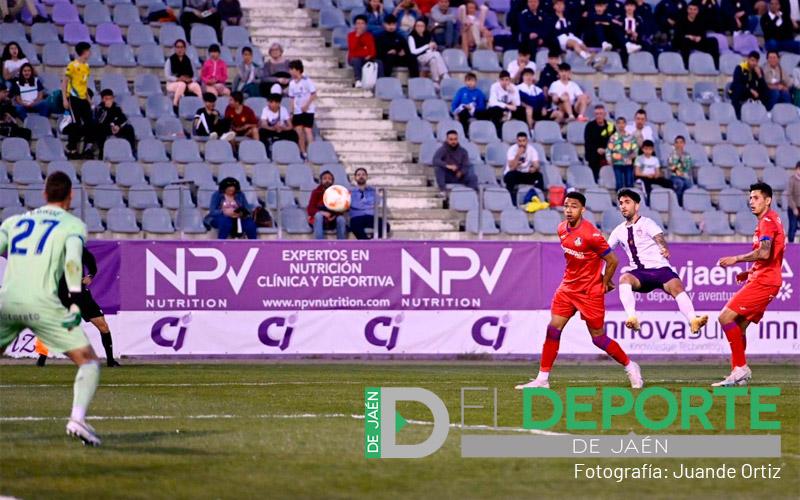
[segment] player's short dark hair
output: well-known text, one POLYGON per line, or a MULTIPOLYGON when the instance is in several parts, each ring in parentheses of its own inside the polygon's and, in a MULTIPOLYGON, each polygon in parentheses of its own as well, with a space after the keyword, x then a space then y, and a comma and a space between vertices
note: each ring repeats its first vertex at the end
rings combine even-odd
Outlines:
POLYGON ((654 142, 651 140, 646 140, 642 142, 641 148, 649 147, 652 148, 656 147, 654 145, 654 142))
POLYGON ((561 71, 571 71, 571 65, 565 62, 563 62, 558 65, 558 70, 561 71))
POLYGON ((580 202, 582 206, 586 207, 586 199, 584 195, 579 192, 575 191, 570 191, 572 192, 568 192, 565 196, 566 199, 572 199, 576 200, 580 202))
POLYGON ((282 97, 280 94, 272 93, 267 96, 267 101, 270 102, 280 102, 282 101, 282 97))
POLYGON ((527 139, 528 138, 528 134, 525 132, 519 131, 516 136, 518 138, 523 137, 527 139))
POLYGON ((202 94, 203 101, 206 102, 214 103, 218 100, 216 95, 209 92, 206 92, 202 94))
POLYGON ((631 189, 627 188, 622 188, 617 194, 617 199, 619 200, 624 197, 630 198, 632 200, 637 204, 641 202, 641 196, 635 191, 631 189))
POLYGON ((367 23, 367 18, 365 15, 361 14, 358 15, 354 17, 353 23, 354 25, 357 21, 361 20, 367 23))
POLYGON ((91 45, 89 43, 85 42, 79 42, 75 47, 75 51, 78 56, 80 56, 87 51, 91 49, 91 45))
POLYGON ((219 53, 220 51, 220 46, 217 44, 211 44, 208 49, 209 54, 210 53, 215 52, 219 53))
POLYGON ((61 171, 57 171, 48 175, 45 182, 45 195, 48 203, 56 203, 65 201, 71 193, 72 186, 72 182, 69 176, 65 173, 61 171))
POLYGON ((241 53, 243 54, 248 53, 252 54, 253 52, 252 48, 248 46, 246 46, 241 49, 241 53))
POLYGON ((298 59, 296 59, 289 62, 289 69, 294 69, 302 73, 304 70, 303 62, 298 59))
POLYGON ((243 103, 244 101, 244 94, 240 91, 236 91, 231 94, 231 100, 238 103, 243 103))
POLYGON ((504 70, 502 70, 499 74, 499 79, 508 78, 510 78, 510 74, 508 71, 504 70))
POLYGON ((773 192, 772 187, 768 184, 764 182, 758 182, 750 185, 749 191, 760 191, 767 197, 773 198, 773 192))
POLYGON ((106 89, 101 90, 100 95, 102 97, 111 96, 113 97, 114 95, 113 90, 108 88, 104 88, 106 89))
POLYGON ((524 76, 527 74, 535 75, 535 73, 531 68, 527 68, 527 66, 522 72, 522 76, 524 76))

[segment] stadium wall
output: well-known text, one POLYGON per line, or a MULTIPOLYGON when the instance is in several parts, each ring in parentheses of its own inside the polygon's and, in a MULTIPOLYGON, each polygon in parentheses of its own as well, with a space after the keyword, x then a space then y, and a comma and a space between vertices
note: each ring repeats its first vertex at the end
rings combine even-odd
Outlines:
MULTIPOLYGON (((90 242, 100 270, 91 289, 114 331, 117 350, 126 355, 335 355, 352 354, 443 355, 474 354, 514 355, 535 353, 540 347, 549 317, 549 302, 563 274, 563 252, 558 244, 541 242, 426 242, 408 241, 352 242, 144 241, 90 242)), ((698 310, 711 314, 709 325, 698 334, 690 333, 672 298, 660 291, 637 296, 643 329, 635 333, 623 328, 625 318, 616 291, 607 295, 606 331, 630 353, 671 355, 727 353, 727 342, 716 321, 716 314, 738 288, 734 275, 747 267, 724 269, 715 264, 721 256, 746 252, 750 245, 710 243, 684 244, 671 244, 672 260, 698 310)), ((749 329, 748 353, 800 355, 799 248, 790 244, 783 259, 783 285, 760 326, 749 329)), ((575 318, 562 336, 562 354, 597 354, 583 323, 575 318)), ((34 346, 28 333, 9 348, 11 355, 25 355, 34 346)))

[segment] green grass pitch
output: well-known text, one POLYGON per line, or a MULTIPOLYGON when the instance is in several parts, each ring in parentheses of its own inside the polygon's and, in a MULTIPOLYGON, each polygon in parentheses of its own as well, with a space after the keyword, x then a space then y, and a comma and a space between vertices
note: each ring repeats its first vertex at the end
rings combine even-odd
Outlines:
MULTIPOLYGON (((370 386, 421 386, 435 392, 447 405, 452 423, 460 422, 460 387, 497 387, 499 426, 521 427, 521 394, 512 387, 533 373, 532 363, 451 362, 447 363, 270 363, 144 364, 102 371, 101 384, 89 414, 103 418, 91 421, 105 441, 100 449, 85 448, 65 435, 64 427, 71 403, 74 367, 60 362, 39 370, 29 362, 0 365, 0 494, 26 498, 410 498, 624 498, 727 498, 798 498, 800 487, 800 375, 797 365, 753 364, 754 384, 781 386, 777 417, 782 421, 782 458, 770 459, 461 459, 458 429, 452 427, 445 445, 432 456, 415 460, 368 460, 364 458, 364 421, 351 416, 364 414, 364 388, 370 386), (782 468, 781 480, 590 480, 573 478, 576 461, 592 465, 640 465, 646 462, 677 469, 677 464, 712 466, 771 463, 782 468)), ((706 387, 728 372, 723 363, 657 365, 641 363, 647 382, 674 390, 689 385, 706 387)), ((610 363, 560 364, 553 370, 552 387, 561 392, 568 386, 628 386, 622 369, 610 363)), ((491 423, 491 394, 473 394, 469 403, 484 403, 486 410, 467 410, 466 424, 491 423)), ((420 442, 428 436, 431 427, 414 423, 402 429, 397 437, 402 443, 420 442)), ((407 419, 430 421, 430 414, 421 404, 398 407, 407 419)), ((631 418, 621 420, 613 435, 639 429, 631 418)), ((719 426, 723 412, 715 405, 711 420, 719 426)), ((749 418, 746 404, 737 405, 737 415, 749 418)))

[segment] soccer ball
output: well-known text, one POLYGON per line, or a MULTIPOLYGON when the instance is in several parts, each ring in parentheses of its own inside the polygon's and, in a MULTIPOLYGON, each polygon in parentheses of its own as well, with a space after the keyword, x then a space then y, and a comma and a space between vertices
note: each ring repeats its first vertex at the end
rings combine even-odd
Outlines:
POLYGON ((350 208, 351 202, 351 195, 349 190, 343 186, 339 185, 332 185, 325 190, 323 197, 323 202, 326 208, 334 212, 345 212, 350 208))

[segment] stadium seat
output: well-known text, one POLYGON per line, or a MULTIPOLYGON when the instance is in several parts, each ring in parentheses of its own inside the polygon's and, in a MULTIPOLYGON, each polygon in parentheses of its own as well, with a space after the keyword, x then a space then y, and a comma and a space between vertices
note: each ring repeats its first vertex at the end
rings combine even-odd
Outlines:
POLYGON ((178 173, 174 164, 170 162, 163 162, 159 163, 154 163, 150 169, 150 183, 154 186, 159 187, 163 187, 173 182, 179 181, 178 173))
POLYGON ((479 205, 478 193, 472 189, 460 186, 456 186, 449 192, 449 208, 461 212, 467 212, 471 210, 477 210, 479 205))
POLYGON ((203 102, 200 96, 183 96, 179 102, 178 111, 179 117, 185 120, 192 120, 194 117, 197 110, 203 107, 203 102))
POLYGON ((709 193, 701 187, 695 186, 684 192, 684 209, 691 212, 704 212, 712 209, 711 200, 709 193))
POLYGON ((754 144, 756 139, 753 137, 752 128, 748 125, 740 121, 732 121, 728 126, 726 136, 727 142, 739 146, 754 144))
POLYGON ((113 21, 120 26, 129 27, 141 23, 141 19, 139 15, 139 11, 137 7, 132 4, 124 3, 120 3, 113 6, 113 21))
POLYGON ((164 208, 172 210, 175 210, 183 208, 191 208, 195 206, 191 196, 191 189, 187 186, 183 186, 179 184, 172 184, 164 188, 162 195, 162 203, 164 208))
POLYGON ((39 208, 45 204, 45 200, 43 194, 44 188, 44 184, 33 184, 25 187, 22 191, 24 206, 29 209, 39 208))
POLYGON ((596 213, 600 213, 613 208, 613 205, 607 189, 597 187, 586 189, 584 194, 586 197, 586 208, 596 213))
POLYGON ((41 167, 37 161, 31 160, 20 160, 15 162, 12 169, 12 178, 15 183, 22 184, 40 184, 43 180, 41 167))
POLYGON ((601 226, 606 233, 609 233, 620 224, 624 222, 624 219, 619 210, 615 208, 606 208, 602 213, 602 219, 601 226))
MULTIPOLYGON (((77 174, 74 166, 72 162, 66 161, 56 161, 54 162, 50 162, 47 166, 46 175, 50 176, 49 175, 54 172, 61 172, 65 173, 69 176, 72 181, 74 185, 80 184, 78 180, 77 174)), ((41 178, 40 180, 35 182, 41 182, 41 178)))
POLYGON ((147 97, 145 105, 145 116, 153 120, 157 119, 162 116, 174 116, 172 101, 167 96, 159 94, 154 94, 147 97))
POLYGON ((54 4, 52 9, 51 18, 55 24, 63 26, 68 23, 77 23, 81 21, 77 10, 75 6, 69 3, 63 2, 59 2, 54 4))
POLYGON ((139 228, 136 222, 136 217, 134 211, 126 207, 114 207, 109 210, 106 219, 108 230, 114 233, 130 234, 139 232, 139 228))
POLYGON ((252 109, 257 117, 260 117, 263 110, 267 105, 267 98, 259 97, 250 97, 246 98, 244 104, 252 109))
POLYGON ((108 209, 125 206, 121 190, 116 185, 108 184, 95 187, 93 195, 93 206, 99 209, 108 209))
POLYGON ((418 118, 413 118, 406 123, 405 140, 413 144, 420 144, 426 142, 435 140, 433 127, 430 122, 422 120, 418 118))
POLYGON ((442 56, 447 67, 450 72, 467 72, 471 70, 470 66, 467 61, 467 59, 463 51, 459 49, 452 48, 450 49, 446 49, 442 52, 442 56))
POLYGON ((146 68, 163 68, 165 61, 164 53, 161 47, 155 44, 141 44, 136 51, 136 59, 139 65, 146 68))
POLYGON ((286 233, 291 234, 308 234, 312 232, 312 230, 307 220, 306 211, 300 208, 294 207, 286 207, 281 210, 281 219, 280 223, 286 233))
MULTIPOLYGON (((95 37, 96 43, 103 46, 111 46, 117 44, 123 44, 124 42, 122 32, 119 26, 110 22, 106 22, 96 26, 95 37)), ((113 65, 110 59, 108 63, 113 65)))
POLYGON ((712 163, 719 167, 732 167, 739 166, 741 163, 736 147, 730 144, 718 144, 712 148, 712 163))
POLYGON ((630 90, 630 99, 638 103, 643 104, 659 101, 655 86, 649 82, 641 80, 636 80, 631 83, 630 90))
POLYGON ((110 161, 115 163, 122 162, 135 161, 135 159, 132 152, 130 143, 126 140, 114 137, 106 139, 103 150, 103 160, 110 161))
POLYGON ((173 116, 163 115, 156 120, 155 125, 155 131, 157 138, 161 141, 173 141, 179 139, 185 139, 185 131, 179 119, 173 116))
POLYGON ((598 96, 602 101, 607 102, 616 103, 622 101, 627 100, 624 87, 621 81, 612 79, 602 79, 599 85, 598 96))
POLYGON ((705 166, 699 168, 697 171, 697 185, 706 189, 713 190, 724 189, 727 185, 724 172, 719 166, 705 166))
POLYGON ((476 71, 496 73, 502 70, 499 64, 496 53, 493 50, 479 49, 472 52, 472 66, 476 71))
POLYGON ((789 145, 781 145, 776 148, 775 161, 776 166, 788 169, 793 169, 800 160, 800 147, 789 145))
POLYGON ((106 161, 89 160, 84 163, 81 172, 83 183, 90 186, 108 185, 115 184, 111 177, 110 165, 106 161))
POLYGON ((460 122, 453 120, 445 120, 439 122, 436 127, 436 137, 438 141, 443 142, 446 140, 446 135, 448 131, 453 130, 458 134, 459 140, 462 146, 467 142, 466 136, 464 132, 463 127, 460 122))
POLYGON ((499 233, 499 230, 496 225, 491 211, 485 209, 480 212, 480 218, 479 215, 479 211, 476 209, 468 212, 467 211, 465 227, 467 232, 475 234, 481 233, 490 235, 499 233))
POLYGON ((547 235, 556 235, 558 227, 561 221, 561 217, 557 211, 550 209, 540 210, 534 213, 533 218, 533 226, 536 233, 547 235))
MULTIPOLYGON (((759 144, 749 144, 742 149, 742 162, 746 167, 757 168, 764 168, 772 165, 766 146, 759 144)), ((732 177, 734 174, 732 171, 732 177)))
POLYGON ((108 73, 103 75, 100 85, 100 90, 108 89, 112 90, 116 98, 126 95, 130 95, 130 91, 128 87, 127 80, 123 75, 116 73, 108 73))
MULTIPOLYGON (((0 148, 0 157, 4 160, 10 162, 25 160, 32 160, 28 142, 22 138, 13 137, 3 138, 0 148)), ((38 144, 49 138, 45 138, 37 142, 37 157, 42 161, 52 161, 39 158, 38 149, 38 144)), ((57 141, 60 147, 60 141, 56 140, 57 141)))
POLYGON ((127 187, 146 183, 143 166, 137 162, 123 162, 118 165, 116 169, 116 184, 120 186, 127 187))
POLYGON ((662 88, 662 100, 670 104, 680 104, 690 101, 685 83, 677 81, 664 81, 662 88))
POLYGON ((252 181, 254 186, 260 188, 282 187, 283 183, 280 177, 280 173, 278 169, 274 164, 268 163, 259 163, 253 166, 253 174, 252 181))
POLYGON ((477 163, 473 165, 475 173, 478 179, 479 184, 494 186, 498 185, 497 178, 495 175, 494 168, 484 163, 477 163))
MULTIPOLYGON (((452 100, 459 89, 463 86, 463 82, 455 78, 444 78, 441 83, 440 90, 441 98, 447 100, 448 102, 452 100)), ((457 52, 461 52, 460 50, 454 49, 457 52)))
POLYGON ((198 146, 196 142, 192 140, 179 138, 172 142, 171 157, 174 162, 185 163, 202 162, 198 146))
POLYGON ((320 27, 330 30, 339 26, 344 26, 347 24, 343 12, 333 8, 324 7, 320 10, 319 17, 319 23, 320 27))
POLYGON ((526 123, 518 120, 510 120, 503 123, 502 130, 501 128, 503 142, 510 144, 516 143, 516 137, 521 132, 526 134, 530 140, 531 136, 531 133, 526 123))
MULTIPOLYGON (((44 45, 55 42, 60 44, 60 39, 55 25, 48 23, 36 23, 31 26, 31 40, 33 44, 40 45, 44 45)), ((21 37, 15 34, 10 29, 8 33, 3 30, 4 34, 11 34, 10 40, 3 40, 2 43, 7 43, 10 41, 19 40, 25 38, 24 29, 21 37)), ((23 27, 20 24, 10 25, 11 26, 16 26, 23 27)))
POLYGON ((785 126, 792 123, 800 122, 800 112, 797 107, 789 103, 778 103, 771 109, 771 118, 774 123, 785 126))
MULTIPOLYGON (((67 160, 64 150, 64 144, 58 138, 52 137, 44 137, 37 140, 35 151, 37 160, 41 162, 46 162, 62 160, 67 160)), ((27 147, 27 143, 23 139, 24 147, 18 143, 16 153, 22 155, 27 153, 27 157, 19 159, 29 159, 30 155, 27 147)), ((9 161, 13 161, 9 157, 3 154, 3 158, 9 161)), ((13 139, 7 139, 2 143, 12 145, 8 142, 13 139)))
POLYGON ((74 45, 80 42, 92 43, 92 39, 90 35, 88 26, 79 22, 69 22, 64 25, 63 30, 63 42, 69 45, 74 45))
POLYGON ((507 144, 500 142, 487 145, 486 154, 486 160, 487 164, 493 167, 498 167, 505 166, 507 159, 507 151, 509 147, 507 144))
POLYGON ((280 140, 272 144, 272 160, 277 163, 282 164, 300 163, 303 161, 300 155, 299 149, 296 143, 289 141, 280 140))
POLYGON ((140 23, 134 23, 129 26, 128 27, 126 40, 128 45, 134 47, 138 47, 144 45, 156 44, 155 37, 152 29, 149 25, 145 25, 139 22, 140 23))
POLYGON ((695 223, 691 214, 683 210, 678 209, 673 211, 670 216, 670 233, 682 236, 696 236, 700 234, 700 230, 695 223))
POLYGON ((230 144, 228 141, 218 140, 220 139, 215 140, 211 139, 205 143, 205 149, 204 153, 206 162, 213 163, 223 163, 236 161, 230 144))
POLYGON ((558 166, 565 167, 573 164, 580 163, 580 160, 577 152, 574 146, 568 142, 557 142, 552 145, 551 152, 551 162, 558 166))
POLYGON ((676 193, 671 189, 658 188, 658 186, 654 186, 651 192, 650 201, 650 208, 659 212, 671 212, 678 209, 679 205, 676 193))
POLYGON ((710 54, 704 52, 694 51, 689 58, 689 70, 693 75, 702 76, 716 76, 720 73, 715 66, 713 58, 710 54))
POLYGON ((567 184, 580 189, 588 189, 596 186, 596 184, 592 170, 588 166, 580 165, 572 165, 567 170, 567 184))
POLYGON ((681 75, 687 75, 688 73, 684 65, 683 60, 680 54, 676 52, 661 52, 658 57, 658 67, 661 73, 672 76, 681 75))
POLYGON ((533 230, 530 226, 526 213, 516 208, 511 207, 502 211, 500 215, 500 229, 502 233, 513 235, 528 235, 533 234, 533 230))
POLYGON ((662 101, 656 101, 654 102, 648 102, 645 107, 645 112, 646 110, 648 120, 660 125, 674 120, 671 106, 667 103, 662 101))
POLYGON ((658 73, 653 56, 650 52, 641 51, 630 54, 628 62, 628 67, 631 73, 635 75, 654 75, 658 73))
MULTIPOLYGON (((433 81, 427 78, 418 78, 409 78, 408 85, 408 90, 409 98, 416 101, 423 101, 426 99, 436 99, 438 96, 433 81)), ((399 96, 392 96, 392 98, 397 97, 401 97, 399 96)))
POLYGON ((286 171, 285 180, 286 186, 293 188, 311 188, 316 187, 316 184, 311 167, 304 163, 292 163, 287 166, 286 171))
POLYGON ((450 112, 448 104, 442 99, 435 98, 433 99, 426 99, 422 104, 421 110, 423 119, 427 121, 435 123, 450 118, 450 112))
POLYGON ((736 234, 748 237, 751 237, 755 232, 757 224, 757 217, 748 209, 737 212, 735 216, 734 226, 736 234))
POLYGON ((713 102, 709 108, 709 119, 723 125, 729 124, 737 120, 733 106, 728 102, 713 102))
POLYGON ((239 49, 243 47, 251 45, 250 36, 246 28, 242 26, 225 26, 222 32, 222 42, 224 46, 234 49, 239 49))
POLYGON ((391 77, 381 77, 376 81, 375 94, 379 99, 389 101, 398 98, 404 98, 401 82, 397 78, 391 77))
POLYGON ((695 124, 706 120, 705 114, 702 106, 696 102, 689 102, 679 106, 678 112, 678 120, 686 124, 695 124))
POLYGON ((43 137, 52 137, 53 133, 49 119, 40 115, 30 114, 25 118, 24 126, 31 131, 33 139, 39 139, 43 137))
POLYGON ((605 165, 600 168, 598 179, 598 183, 601 187, 612 190, 616 190, 616 180, 612 165, 605 165))
POLYGON ((389 107, 389 119, 394 122, 406 123, 418 118, 417 112, 413 100, 402 97, 399 97, 392 100, 389 107))
POLYGON ((12 208, 21 207, 20 199, 17 188, 9 185, 0 184, 0 208, 4 208, 3 219, 7 217, 5 209, 12 208))
POLYGON ((513 207, 512 200, 509 192, 506 188, 499 187, 488 187, 483 191, 484 209, 494 212, 500 212, 506 209, 513 207))
POLYGON ((729 236, 735 234, 729 223, 727 214, 717 211, 707 211, 703 213, 702 220, 703 233, 712 236, 729 236))
POLYGON ((138 184, 130 188, 128 192, 128 207, 134 209, 141 210, 161 206, 157 195, 154 188, 148 184, 138 184))
POLYGON ((769 120, 767 110, 762 103, 754 101, 749 101, 742 104, 741 115, 741 120, 750 125, 758 125, 769 120))
POLYGON ((629 123, 633 122, 636 112, 642 107, 637 103, 627 99, 619 101, 615 105, 613 114, 615 119, 620 117, 624 117, 627 121, 629 123))
POLYGON ((249 164, 256 164, 268 161, 265 145, 262 142, 254 140, 245 140, 239 144, 239 148, 238 155, 241 162, 249 164))
POLYGON ((584 145, 584 132, 586 124, 578 121, 569 122, 566 128, 567 136, 567 141, 572 144, 577 145, 584 145))
POLYGON ((720 125, 718 123, 707 120, 697 122, 695 125, 694 136, 696 141, 704 145, 715 145, 723 142, 720 125))
POLYGON ((534 138, 537 143, 552 144, 563 142, 564 140, 561 134, 560 126, 555 121, 550 121, 540 120, 535 123, 534 128, 534 138))
POLYGON ((432 164, 435 153, 442 144, 434 140, 435 141, 427 141, 422 143, 420 147, 419 157, 419 161, 422 165, 431 166, 432 164))
POLYGON ((471 141, 478 144, 490 144, 500 142, 500 140, 497 136, 497 130, 493 123, 487 120, 475 120, 470 123, 469 130, 469 136, 471 141))
POLYGON ((776 123, 768 122, 762 123, 759 127, 758 138, 759 143, 766 146, 779 146, 788 142, 785 134, 784 127, 776 123))
POLYGON ((193 162, 186 165, 184 169, 183 180, 193 182, 199 186, 203 186, 215 183, 211 169, 208 164, 199 162, 193 162))
POLYGON ((195 208, 185 208, 176 212, 175 223, 176 230, 189 234, 205 234, 207 230, 203 223, 204 213, 202 210, 195 208))
POLYGON ((555 165, 545 164, 541 169, 543 174, 545 186, 549 188, 551 186, 563 186, 564 182, 561 176, 559 169, 555 165))

